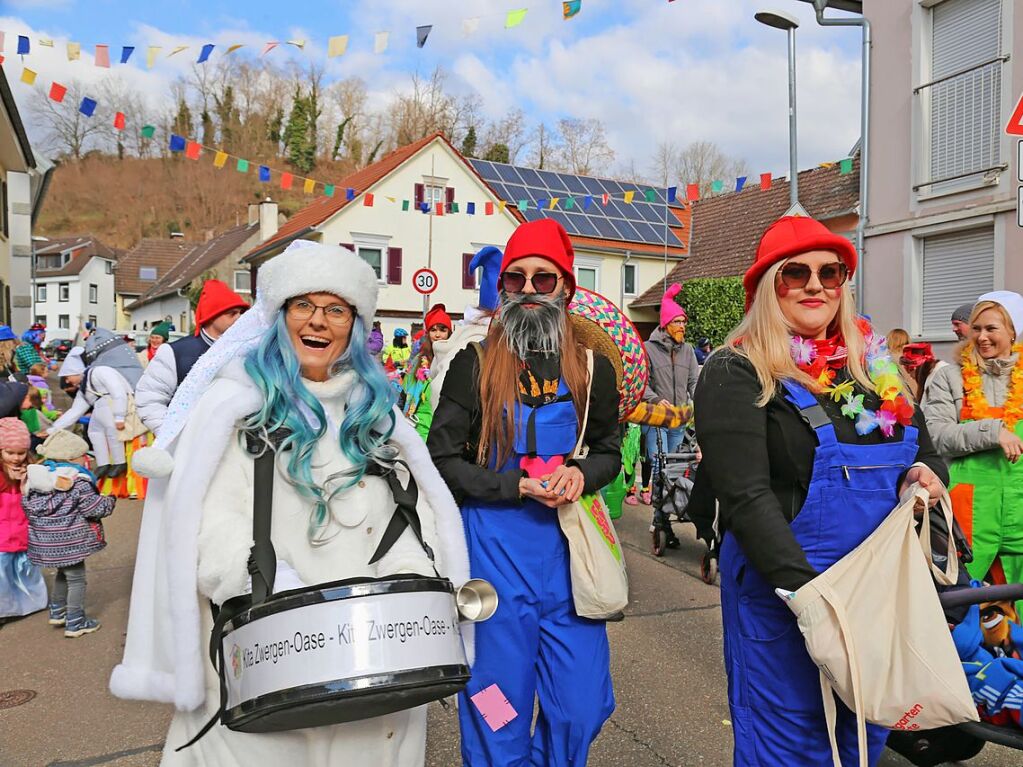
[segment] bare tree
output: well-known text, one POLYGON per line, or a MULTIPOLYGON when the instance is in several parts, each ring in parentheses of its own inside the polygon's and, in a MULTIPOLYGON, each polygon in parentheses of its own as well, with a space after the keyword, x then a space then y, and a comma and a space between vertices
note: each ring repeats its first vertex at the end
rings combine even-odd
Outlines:
POLYGON ((83 98, 87 95, 85 89, 79 81, 73 79, 67 87, 66 93, 61 103, 50 99, 47 92, 41 89, 33 91, 30 109, 35 119, 44 126, 46 148, 60 156, 67 156, 79 161, 90 150, 97 148, 104 137, 106 125, 100 114, 88 117, 79 110, 83 98))
POLYGON ((397 94, 392 103, 389 112, 394 141, 399 145, 410 143, 437 131, 441 131, 453 138, 460 121, 463 108, 456 99, 444 90, 445 74, 439 66, 426 81, 417 74, 413 74, 411 91, 397 94))
POLYGON ((713 182, 717 180, 728 182, 738 176, 745 175, 748 167, 745 160, 727 156, 714 142, 696 141, 688 145, 679 152, 674 166, 675 178, 682 184, 699 183, 701 196, 711 193, 713 182))
POLYGON ((509 162, 514 164, 518 155, 529 142, 526 134, 525 121, 525 116, 522 110, 518 108, 514 108, 504 117, 490 124, 483 133, 481 144, 483 150, 482 155, 489 154, 494 145, 502 145, 507 148, 509 162))
POLYGON ((606 173, 616 154, 607 142, 605 127, 602 122, 594 118, 583 119, 573 118, 560 119, 558 125, 560 136, 561 163, 570 172, 581 175, 594 175, 606 173))
POLYGON ((539 169, 560 170, 567 169, 562 166, 560 141, 555 131, 551 130, 544 122, 540 122, 531 133, 529 144, 530 150, 526 160, 531 166, 539 169))

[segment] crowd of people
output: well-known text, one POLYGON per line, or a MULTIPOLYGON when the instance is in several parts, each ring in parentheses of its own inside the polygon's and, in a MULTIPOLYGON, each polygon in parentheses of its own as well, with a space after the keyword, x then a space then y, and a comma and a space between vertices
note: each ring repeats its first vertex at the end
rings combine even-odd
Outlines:
MULTIPOLYGON (((101 526, 118 496, 145 499, 124 658, 110 680, 115 695, 176 705, 162 760, 166 764, 324 764, 347 760, 376 765, 423 765, 426 733, 425 708, 396 708, 381 716, 256 735, 209 724, 223 714, 223 670, 207 662, 205 649, 224 605, 254 592, 253 510, 260 502, 254 460, 270 452, 274 590, 299 591, 347 580, 441 575, 458 587, 472 577, 490 582, 500 598, 494 617, 463 633, 472 676, 458 697, 462 757, 465 765, 585 765, 590 746, 615 708, 606 620, 582 617, 577 602, 579 552, 567 539, 562 519, 625 475, 628 505, 648 504, 663 469, 658 457, 692 441, 698 466, 693 497, 717 514, 725 662, 737 765, 832 765, 833 754, 820 679, 787 602, 875 532, 908 488, 920 486, 935 505, 949 487, 956 520, 973 553, 968 575, 976 582, 1023 582, 1023 482, 1018 474, 1023 447, 1023 296, 999 290, 957 309, 951 320, 960 342, 948 361, 898 328, 885 335, 856 313, 847 282, 858 266, 855 247, 811 218, 785 216, 765 231, 744 280, 747 315, 716 350, 708 337, 689 344, 681 284, 668 286, 645 350, 648 381, 641 403, 623 423, 623 359, 586 339, 572 316, 574 251, 565 230, 551 219, 521 224, 503 249, 484 248, 471 263, 483 273, 478 304, 453 317, 442 303, 429 308, 416 335, 398 327, 387 344, 376 316, 378 283, 372 269, 347 248, 297 241, 260 269, 254 307, 216 280, 205 283, 196 311, 196 334, 170 343, 171 326, 157 325, 140 353, 110 331, 96 327, 59 367, 60 386, 74 398, 66 413, 55 412, 39 344, 0 327, 0 362, 16 380, 0 383, 0 618, 48 610, 49 622, 75 638, 100 628, 85 608, 85 559, 105 545, 101 526), (622 444, 642 440, 641 468, 622 444), (57 569, 49 592, 39 568, 57 569), (501 700, 502 722, 493 720, 493 696, 501 700)), ((971 610, 953 635, 982 715, 994 722, 1019 722, 1023 677, 1005 662, 994 691, 991 664, 1021 657, 1019 613, 1011 602, 971 610)), ((835 743, 843 764, 860 763, 856 715, 839 701, 835 743)), ((889 731, 867 727, 867 763, 876 764, 889 731)))

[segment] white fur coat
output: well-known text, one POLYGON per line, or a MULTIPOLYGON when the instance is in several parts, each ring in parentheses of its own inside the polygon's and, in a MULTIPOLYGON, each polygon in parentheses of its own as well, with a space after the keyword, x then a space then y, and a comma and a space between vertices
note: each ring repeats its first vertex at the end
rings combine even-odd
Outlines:
MULTIPOLYGON (((238 421, 258 409, 262 399, 240 360, 227 364, 191 412, 189 422, 171 448, 176 464, 169 478, 151 480, 140 532, 123 663, 114 668, 109 687, 117 697, 174 703, 179 710, 190 711, 202 706, 206 693, 203 676, 204 664, 208 664, 208 638, 200 632, 200 591, 222 599, 238 592, 238 560, 251 544, 251 488, 238 501, 238 526, 247 527, 239 537, 233 534, 224 560, 232 562, 216 581, 224 587, 219 594, 212 582, 202 583, 211 574, 200 572, 201 527, 205 527, 203 506, 214 475, 237 432, 238 421)), ((392 440, 418 483, 424 537, 436 553, 438 571, 458 586, 469 579, 468 557, 460 513, 452 496, 433 465, 422 439, 399 414, 392 440)), ((473 661, 472 627, 462 624, 469 663, 473 661)), ((407 569, 414 560, 407 558, 395 568, 407 569)))

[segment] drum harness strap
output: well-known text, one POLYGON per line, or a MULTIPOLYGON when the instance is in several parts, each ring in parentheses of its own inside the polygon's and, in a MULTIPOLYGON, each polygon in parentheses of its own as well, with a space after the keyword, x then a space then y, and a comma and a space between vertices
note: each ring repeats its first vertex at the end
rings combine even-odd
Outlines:
MULTIPOLYGON (((275 455, 288 432, 280 428, 265 439, 251 432, 245 434, 248 452, 254 457, 253 540, 247 567, 251 577, 251 593, 231 598, 219 607, 211 601, 210 605, 214 623, 210 638, 209 653, 212 666, 219 672, 220 641, 226 624, 247 610, 266 601, 273 593, 277 558, 271 539, 275 455)), ((397 506, 380 541, 368 564, 373 565, 385 556, 407 528, 411 530, 429 558, 435 574, 440 577, 435 565, 435 554, 423 538, 421 521, 417 512, 418 488, 409 470, 408 486, 402 488, 395 469, 398 465, 408 468, 404 461, 397 461, 394 468, 375 463, 368 465, 367 475, 382 477, 386 481, 397 506)), ((189 742, 175 749, 180 751, 196 743, 221 719, 226 707, 226 688, 221 674, 221 705, 215 714, 189 742)))

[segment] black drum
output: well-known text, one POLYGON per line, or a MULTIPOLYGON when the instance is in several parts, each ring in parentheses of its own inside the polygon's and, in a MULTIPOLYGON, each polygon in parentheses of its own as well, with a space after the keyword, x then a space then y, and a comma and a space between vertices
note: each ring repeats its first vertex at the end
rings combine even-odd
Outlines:
POLYGON ((239 612, 224 623, 219 646, 223 711, 220 720, 230 729, 246 732, 272 732, 362 720, 414 707, 460 692, 470 676, 460 631, 455 592, 449 580, 437 577, 411 575, 380 579, 355 579, 273 594, 266 601, 239 612))

